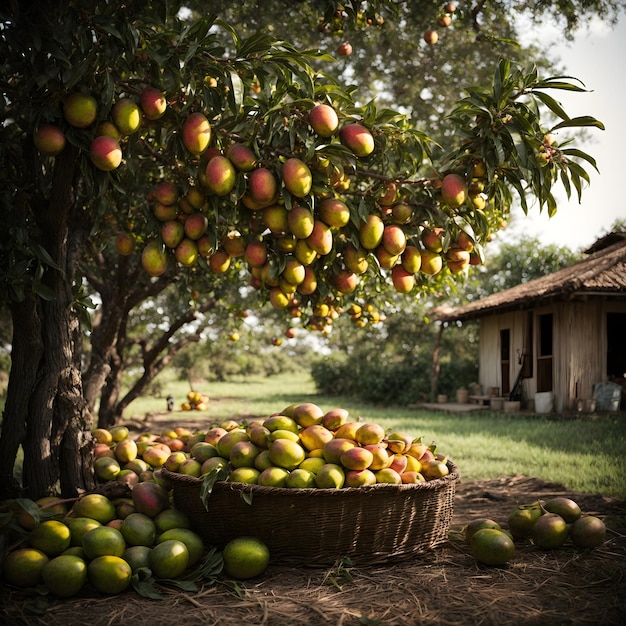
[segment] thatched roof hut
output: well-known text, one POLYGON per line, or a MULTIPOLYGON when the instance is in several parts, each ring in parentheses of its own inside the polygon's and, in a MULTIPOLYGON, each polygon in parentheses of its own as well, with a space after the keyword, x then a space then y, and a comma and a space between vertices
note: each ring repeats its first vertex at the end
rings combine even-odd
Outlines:
POLYGON ((585 259, 569 267, 455 309, 439 310, 435 317, 442 322, 480 320, 480 382, 483 388, 497 388, 505 398, 516 385, 529 405, 537 393, 553 394, 555 410, 561 411, 580 405, 580 399, 591 399, 603 383, 615 383, 626 387, 626 232, 614 232, 600 239, 587 250, 585 259))

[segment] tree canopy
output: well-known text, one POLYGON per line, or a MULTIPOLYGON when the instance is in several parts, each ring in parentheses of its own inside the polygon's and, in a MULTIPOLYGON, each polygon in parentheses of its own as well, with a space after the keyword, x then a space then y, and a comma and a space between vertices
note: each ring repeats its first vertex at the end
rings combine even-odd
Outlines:
MULTIPOLYGON (((25 454, 23 485, 36 495, 56 489, 58 479, 65 494, 89 484, 90 404, 83 393, 81 369, 81 316, 91 305, 85 286, 100 252, 117 250, 119 264, 140 262, 144 275, 135 279, 149 297, 156 285, 179 281, 198 291, 253 289, 278 310, 301 309, 314 320, 320 304, 338 310, 354 300, 366 301, 388 287, 415 295, 467 271, 470 264, 482 262, 485 244, 503 224, 514 200, 528 211, 531 196, 539 207, 555 212, 554 184, 580 196, 595 161, 572 141, 556 142, 553 131, 603 125, 589 115, 570 119, 553 94, 560 90, 585 91, 575 77, 543 77, 536 67, 498 59, 490 83, 471 87, 446 118, 447 131, 437 142, 407 114, 375 98, 362 99, 357 87, 338 80, 331 72, 332 57, 318 48, 301 49, 264 31, 241 35, 237 22, 224 21, 221 10, 192 19, 179 4, 75 0, 31 9, 14 0, 3 10, 0 43, 3 52, 0 152, 2 162, 0 202, 5 226, 0 240, 1 298, 9 304, 13 321, 12 366, 0 445, 0 483, 12 490, 12 465, 20 444, 25 454)), ((380 34, 388 23, 404 29, 408 4, 383 0, 368 3, 380 34)), ((323 19, 363 20, 357 1, 331 4, 323 19)), ((119 275, 105 265, 91 283, 105 285, 119 275)), ((382 75, 384 64, 384 40, 375 41, 382 75)), ((428 19, 436 21, 443 11, 433 3, 428 19)), ((409 59, 400 59, 396 74, 409 67, 409 59)), ((466 24, 476 20, 459 11, 466 24)))

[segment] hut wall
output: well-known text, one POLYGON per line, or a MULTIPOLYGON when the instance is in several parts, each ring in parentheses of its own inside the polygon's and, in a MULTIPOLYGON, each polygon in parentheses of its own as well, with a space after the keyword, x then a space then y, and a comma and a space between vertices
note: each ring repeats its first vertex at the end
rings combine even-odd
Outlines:
POLYGON ((556 407, 558 411, 573 409, 579 400, 592 398, 594 384, 607 381, 607 350, 608 346, 607 327, 607 313, 626 313, 626 303, 608 299, 595 299, 575 302, 560 302, 555 308, 555 395, 558 395, 556 407))
POLYGON ((563 302, 556 305, 554 311, 554 381, 555 409, 560 412, 574 408, 578 399, 592 398, 593 392, 593 385, 606 379, 606 303, 599 301, 584 301, 582 302, 563 302))
POLYGON ((508 377, 512 389, 521 366, 518 360, 518 349, 522 353, 526 342, 527 322, 527 313, 523 310, 480 318, 480 327, 479 370, 479 381, 485 393, 489 387, 498 387, 502 396, 503 384, 501 362, 501 331, 509 329, 510 334, 510 343, 508 377))
POLYGON ((592 399, 594 383, 607 381, 607 313, 626 313, 626 303, 609 299, 598 298, 576 301, 557 302, 531 311, 518 311, 487 316, 480 319, 479 381, 485 393, 489 387, 497 387, 502 391, 501 356, 501 330, 510 330, 509 380, 512 388, 521 367, 518 356, 529 346, 527 335, 529 314, 533 317, 532 357, 533 363, 532 376, 523 381, 523 399, 532 399, 537 390, 537 368, 539 321, 541 315, 552 313, 553 319, 552 374, 553 378, 554 409, 559 412, 575 409, 578 400, 592 399))

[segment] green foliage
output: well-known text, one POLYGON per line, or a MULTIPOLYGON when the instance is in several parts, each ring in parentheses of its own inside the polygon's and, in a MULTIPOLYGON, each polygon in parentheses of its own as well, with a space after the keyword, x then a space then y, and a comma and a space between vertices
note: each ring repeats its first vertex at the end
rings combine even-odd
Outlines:
POLYGON ((486 189, 488 200, 503 208, 502 216, 506 217, 513 200, 511 188, 516 191, 524 213, 528 212, 527 196, 535 198, 540 210, 546 207, 550 216, 556 212, 557 204, 551 190, 556 181, 561 180, 569 199, 574 186, 580 200, 582 181, 589 182, 588 174, 572 157, 583 159, 597 169, 595 159, 578 150, 557 145, 550 133, 560 128, 594 126, 604 130, 602 123, 589 117, 570 118, 556 101, 545 90, 585 91, 583 87, 573 82, 571 77, 555 77, 543 80, 538 77, 536 68, 521 69, 512 67, 509 61, 501 60, 491 88, 470 88, 468 97, 464 98, 450 115, 451 119, 464 129, 464 146, 473 157, 484 162, 490 183, 486 189), (542 127, 540 121, 540 106, 542 102, 561 121, 550 128, 542 127))
MULTIPOLYGON (((331 353, 317 360, 312 367, 312 374, 320 393, 332 395, 343 395, 377 403, 406 405, 421 401, 433 400, 438 392, 455 398, 456 390, 478 381, 478 325, 472 321, 442 334, 436 390, 432 388, 431 379, 438 327, 425 323, 429 310, 437 306, 436 299, 405 303, 401 296, 389 297, 385 309, 387 313, 384 323, 359 330, 348 324, 337 324, 328 343, 331 353)), ((534 238, 500 245, 487 266, 476 268, 468 280, 456 294, 449 293, 445 304, 460 305, 556 271, 577 262, 579 255, 564 247, 543 244, 534 238)))
POLYGON ((411 362, 402 361, 390 364, 382 364, 371 361, 362 363, 356 371, 348 359, 328 359, 321 360, 312 367, 312 374, 320 393, 331 395, 339 395, 359 398, 363 401, 375 404, 404 406, 421 401, 427 400, 430 392, 430 383, 427 363, 411 362))
MULTIPOLYGON (((9 170, 14 198, 24 198, 26 213, 34 207, 34 191, 51 200, 52 185, 69 184, 69 178, 54 182, 52 161, 32 153, 29 136, 41 121, 59 123, 78 158, 77 202, 87 212, 80 218, 91 222, 93 236, 108 234, 105 223, 114 229, 125 229, 130 221, 138 242, 159 241, 159 224, 152 214, 148 189, 161 179, 174 181, 183 194, 192 186, 201 189, 203 161, 186 151, 180 129, 189 112, 203 111, 212 125, 212 145, 223 150, 233 141, 246 142, 280 182, 280 167, 286 156, 295 156, 312 165, 313 193, 297 201, 314 210, 321 196, 338 194, 332 177, 341 173, 351 182, 342 197, 351 209, 351 222, 337 234, 334 249, 311 264, 319 282, 316 293, 300 297, 304 302, 340 296, 332 281, 342 266, 342 242, 358 243, 358 228, 368 214, 380 212, 377 202, 388 181, 400 184, 403 199, 414 208, 414 218, 403 226, 408 236, 418 237, 425 224, 440 225, 447 230, 446 248, 463 229, 480 245, 507 213, 515 192, 526 211, 529 192, 553 213, 552 185, 559 181, 578 190, 587 176, 579 160, 595 165, 593 159, 577 148, 554 148, 547 169, 535 162, 545 134, 540 109, 560 119, 554 128, 602 125, 588 117, 572 119, 544 92, 550 89, 583 90, 565 79, 541 79, 535 66, 523 69, 501 60, 490 88, 473 88, 448 119, 463 141, 436 157, 433 142, 404 115, 371 101, 359 105, 354 88, 347 88, 313 66, 330 60, 316 51, 299 50, 290 43, 259 32, 245 36, 212 14, 189 23, 171 14, 164 20, 160 8, 146 11, 141 20, 128 20, 129 11, 111 4, 92 16, 69 3, 58 9, 60 28, 44 24, 37 28, 38 42, 21 55, 26 29, 34 28, 29 14, 19 14, 4 32, 4 44, 12 61, 5 70, 24 77, 7 85, 3 114, 13 121, 3 131, 17 163, 27 158, 42 176, 33 178, 34 167, 9 170), (138 97, 145 86, 152 83, 166 94, 169 106, 164 117, 123 139, 123 166, 109 173, 96 170, 86 155, 95 132, 62 125, 62 105, 68 94, 77 89, 96 96, 99 122, 108 120, 115 100, 138 97), (337 108, 342 124, 357 120, 371 130, 375 140, 375 153, 363 161, 339 141, 317 137, 307 126, 307 114, 315 102, 327 102, 337 108), (485 191, 490 206, 482 213, 468 201, 457 209, 443 205, 430 178, 455 170, 467 175, 478 158, 487 164, 485 191), (58 70, 42 74, 33 71, 49 56, 58 70)), ((259 236, 255 215, 245 207, 246 175, 239 173, 233 192, 223 199, 209 193, 205 213, 209 221, 209 236, 215 248, 230 231, 237 230, 248 241, 259 236)), ((5 289, 29 279, 10 297, 20 299, 29 288, 44 296, 44 267, 54 267, 35 231, 21 228, 27 235, 4 242, 12 269, 21 275, 4 282, 5 289), (17 244, 34 253, 34 260, 16 263, 17 244)), ((269 248, 271 273, 280 274, 288 255, 280 249, 278 237, 265 233, 263 237, 269 248)), ((389 281, 388 273, 373 267, 362 280, 362 291, 378 288, 389 281)), ((241 281, 245 276, 245 265, 235 260, 228 275, 241 281)), ((283 187, 280 196, 289 211, 295 198, 283 187)), ((201 257, 195 265, 206 274, 209 262, 201 257)), ((17 228, 16 218, 12 209, 7 222, 17 228)), ((348 6, 346 20, 357 14, 348 6)), ((268 290, 261 289, 261 297, 268 298, 268 290)))
POLYGON ((555 63, 550 46, 533 47, 522 35, 522 24, 549 22, 559 26, 567 37, 599 16, 605 23, 616 23, 621 2, 575 0, 552 3, 531 3, 514 0, 457 5, 449 27, 441 27, 436 22, 444 13, 444 3, 437 0, 420 0, 419 11, 411 2, 360 2, 356 1, 294 2, 287 0, 265 1, 261 12, 256 4, 218 0, 204 0, 200 3, 187 2, 194 15, 218 14, 247 36, 261 31, 289 41, 303 48, 318 49, 335 57, 335 62, 312 62, 319 71, 331 72, 344 85, 358 85, 357 99, 363 103, 375 97, 379 106, 388 106, 407 111, 414 124, 439 141, 455 134, 445 118, 451 104, 460 98, 463 85, 454 77, 463 77, 464 84, 477 85, 486 84, 495 70, 499 58, 507 58, 516 63, 535 63, 545 72, 551 72, 555 63), (428 29, 436 29, 439 39, 436 46, 427 46, 421 35, 428 29), (335 52, 344 40, 354 47, 351 56, 339 57, 335 52))
POLYGON ((360 391, 358 381, 357 372, 348 370, 349 364, 349 356, 338 352, 334 352, 313 362, 311 368, 311 374, 319 393, 335 396, 358 397, 360 391))
POLYGON ((359 330, 360 335, 369 334, 370 340, 353 345, 349 352, 337 350, 316 360, 311 367, 311 373, 320 394, 351 397, 375 404, 404 406, 431 400, 436 393, 444 393, 453 398, 458 388, 467 386, 478 379, 477 358, 477 345, 472 340, 472 330, 468 329, 460 339, 456 332, 454 338, 443 335, 444 343, 436 390, 432 389, 433 356, 437 339, 436 328, 412 323, 412 318, 404 312, 392 316, 385 322, 384 329, 379 329, 378 337, 372 338, 376 331, 359 330))
POLYGON ((564 419, 533 415, 514 415, 487 411, 453 415, 447 412, 430 413, 420 410, 410 412, 405 408, 403 417, 396 413, 391 420, 396 427, 423 437, 424 442, 434 441, 440 451, 445 453, 458 464, 464 480, 478 480, 520 474, 566 485, 569 490, 587 493, 602 493, 622 497, 626 493, 625 468, 626 463, 621 452, 626 442, 626 423, 618 416, 606 415, 600 418, 586 416, 564 419), (579 471, 582 465, 586 471, 579 471))
POLYGON ((626 219, 617 219, 608 230, 607 232, 603 233, 604 235, 608 234, 612 232, 626 232, 626 219))
POLYGON ((514 1, 511 7, 516 8, 522 7, 528 10, 534 22, 538 24, 545 19, 549 19, 563 29, 564 34, 567 38, 571 38, 574 31, 587 25, 594 19, 599 19, 608 24, 615 24, 623 7, 623 3, 604 0, 589 3, 585 0, 558 0, 554 2, 545 2, 527 3, 522 1, 514 1))

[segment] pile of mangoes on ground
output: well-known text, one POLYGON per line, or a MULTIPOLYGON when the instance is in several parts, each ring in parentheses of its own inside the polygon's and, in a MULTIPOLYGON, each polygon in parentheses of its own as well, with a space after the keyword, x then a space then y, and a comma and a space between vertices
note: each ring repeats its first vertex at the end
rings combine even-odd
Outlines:
POLYGON ((529 541, 540 549, 547 550, 558 549, 569 540, 577 547, 583 549, 595 548, 603 543, 606 537, 606 527, 604 522, 596 516, 584 514, 577 503, 569 498, 561 496, 544 501, 539 500, 530 504, 517 506, 510 514, 503 528, 498 522, 488 518, 478 518, 471 521, 464 529, 464 535, 473 555, 479 562, 489 565, 504 565, 515 556, 515 542, 525 542, 529 541))

